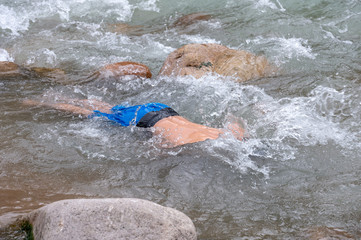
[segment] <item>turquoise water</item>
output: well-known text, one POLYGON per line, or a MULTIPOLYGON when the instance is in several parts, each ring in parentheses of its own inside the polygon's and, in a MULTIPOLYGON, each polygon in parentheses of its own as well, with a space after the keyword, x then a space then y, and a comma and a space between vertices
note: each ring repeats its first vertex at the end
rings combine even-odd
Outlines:
POLYGON ((244 1, 189 1, 141 0, 137 1, 115 0, 97 1, 93 0, 15 1, 0 0, 0 61, 11 61, 26 67, 60 68, 66 71, 67 83, 29 76, 0 79, 0 192, 1 198, 0 223, 56 200, 77 197, 134 197, 146 199, 177 209, 187 214, 195 223, 199 239, 305 239, 309 230, 316 225, 342 229, 357 238, 361 238, 361 132, 361 66, 360 62, 361 48, 361 2, 356 0, 336 1, 296 1, 274 0, 244 1), (192 121, 214 127, 224 127, 230 115, 244 119, 252 139, 246 142, 239 142, 230 137, 171 149, 160 149, 155 146, 154 140, 140 129, 119 127, 96 119, 80 119, 68 114, 45 108, 28 108, 21 104, 22 99, 41 98, 53 101, 63 96, 103 100, 115 104, 123 103, 136 104, 153 101, 167 104, 192 121), (221 76, 206 76, 200 79, 189 77, 158 77, 157 74, 168 54, 183 45, 190 43, 216 43, 266 56, 279 70, 277 75, 240 84, 221 76), (108 82, 97 80, 88 84, 81 83, 84 78, 104 65, 119 61, 137 61, 149 66, 153 74, 153 79, 118 79, 108 82), (199 12, 211 15, 211 19, 184 26, 173 26, 180 16, 199 12), (124 22, 138 29, 127 34, 111 32, 110 25, 124 22))

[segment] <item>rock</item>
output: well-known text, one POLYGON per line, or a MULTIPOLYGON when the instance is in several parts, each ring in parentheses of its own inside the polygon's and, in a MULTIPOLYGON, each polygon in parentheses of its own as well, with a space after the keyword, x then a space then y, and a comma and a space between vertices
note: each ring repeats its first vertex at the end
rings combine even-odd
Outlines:
POLYGON ((50 68, 38 67, 35 67, 31 68, 31 71, 37 75, 39 77, 44 78, 48 78, 53 81, 60 82, 64 82, 67 80, 66 75, 64 70, 57 68, 50 68))
POLYGON ((214 71, 221 75, 228 76, 233 76, 237 77, 241 81, 246 81, 250 79, 256 79, 265 76, 269 71, 270 73, 271 68, 266 58, 262 56, 256 56, 246 51, 236 50, 229 49, 219 56, 216 62, 214 67, 214 71))
POLYGON ((172 74, 181 76, 186 75, 191 75, 197 78, 199 78, 205 74, 213 72, 226 76, 233 76, 240 82, 246 81, 251 79, 255 79, 273 74, 275 70, 268 62, 266 58, 262 56, 256 56, 246 51, 230 49, 224 46, 217 44, 190 44, 182 47, 173 52, 168 56, 159 73, 161 75, 172 75, 172 74))
POLYGON ((12 62, 5 61, 1 61, 0 64, 0 77, 12 77, 21 76, 23 73, 22 69, 16 64, 12 62))
POLYGON ((136 36, 140 36, 146 34, 146 29, 145 31, 144 26, 138 25, 131 25, 124 23, 116 23, 114 24, 108 24, 106 27, 107 30, 114 33, 128 35, 136 36))
POLYGON ((60 69, 56 68, 53 69, 51 68, 35 67, 31 68, 22 67, 12 62, 8 62, 4 61, 5 62, 0 62, 0 77, 8 77, 12 78, 25 77, 33 77, 48 78, 53 81, 62 82, 66 80, 66 76, 64 71, 60 69))
POLYGON ((113 78, 125 76, 130 76, 128 75, 146 78, 150 78, 153 76, 152 75, 149 68, 145 65, 139 63, 133 62, 117 62, 119 63, 115 63, 107 65, 99 70, 88 77, 88 81, 101 78, 113 78))
POLYGON ((208 14, 202 13, 193 13, 181 17, 174 22, 174 26, 182 26, 182 27, 190 25, 195 23, 199 21, 206 21, 210 19, 211 19, 212 16, 208 14))
POLYGON ((121 199, 78 199, 58 201, 41 208, 30 213, 28 217, 33 229, 34 239, 50 239, 54 240, 61 239, 75 239, 79 240, 86 239, 151 239, 157 240, 164 239, 196 239, 196 233, 195 228, 191 220, 184 214, 174 209, 161 206, 152 202, 146 200, 126 198, 121 199))
POLYGON ((126 35, 133 36, 141 36, 145 34, 154 33, 160 33, 164 32, 167 28, 172 27, 181 28, 185 28, 188 26, 200 21, 205 21, 210 20, 212 16, 208 14, 202 13, 193 13, 181 17, 174 22, 174 23, 167 27, 161 25, 157 25, 153 24, 144 26, 140 25, 132 25, 125 23, 120 23, 106 24, 105 29, 110 32, 126 35))
POLYGON ((341 229, 331 228, 323 226, 319 227, 316 227, 309 230, 309 234, 308 239, 313 240, 338 240, 336 239, 345 240, 354 240, 355 238, 348 233, 341 229))

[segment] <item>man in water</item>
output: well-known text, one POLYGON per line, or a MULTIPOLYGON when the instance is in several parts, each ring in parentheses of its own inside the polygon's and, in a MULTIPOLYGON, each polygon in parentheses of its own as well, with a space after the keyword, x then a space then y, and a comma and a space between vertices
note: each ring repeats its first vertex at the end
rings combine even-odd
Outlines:
MULTIPOLYGON (((31 100, 25 100, 23 104, 32 105, 46 106, 84 116, 98 116, 105 117, 112 121, 116 122, 123 126, 135 126, 145 128, 152 128, 153 135, 160 136, 162 147, 174 147, 190 143, 200 142, 209 139, 216 139, 227 131, 224 129, 217 129, 194 123, 182 117, 174 110, 165 104, 159 103, 149 103, 127 107, 119 105, 113 107, 109 104, 101 101, 84 99, 85 100, 70 99, 63 103, 50 103, 31 100)), ((227 130, 235 137, 240 140, 244 140, 245 130, 237 123, 231 123, 227 126, 227 130)))

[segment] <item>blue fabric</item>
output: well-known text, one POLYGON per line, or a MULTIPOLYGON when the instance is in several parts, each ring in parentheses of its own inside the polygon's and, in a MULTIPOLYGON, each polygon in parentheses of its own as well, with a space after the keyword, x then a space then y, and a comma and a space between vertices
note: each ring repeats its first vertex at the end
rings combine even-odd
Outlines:
POLYGON ((94 114, 90 115, 93 117, 94 116, 105 117, 112 121, 114 121, 124 126, 136 125, 140 120, 143 116, 149 112, 155 112, 165 108, 169 108, 170 107, 166 105, 161 103, 146 103, 148 104, 138 105, 127 107, 120 105, 115 106, 111 109, 111 113, 104 113, 97 110, 94 110, 94 114))

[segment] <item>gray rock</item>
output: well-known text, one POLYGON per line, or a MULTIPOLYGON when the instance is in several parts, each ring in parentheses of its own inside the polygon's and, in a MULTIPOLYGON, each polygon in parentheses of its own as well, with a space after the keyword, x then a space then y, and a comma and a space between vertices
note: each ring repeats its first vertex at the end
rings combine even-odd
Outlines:
POLYGON ((193 223, 186 215, 172 208, 164 207, 149 201, 138 199, 126 198, 116 199, 80 199, 64 200, 52 203, 34 211, 29 214, 29 220, 33 227, 34 236, 36 240, 47 239, 57 240, 58 239, 75 239, 79 240, 84 239, 100 239, 104 240, 109 239, 130 239, 134 240, 139 239, 154 239, 158 240, 163 239, 196 239, 196 231, 193 223))

